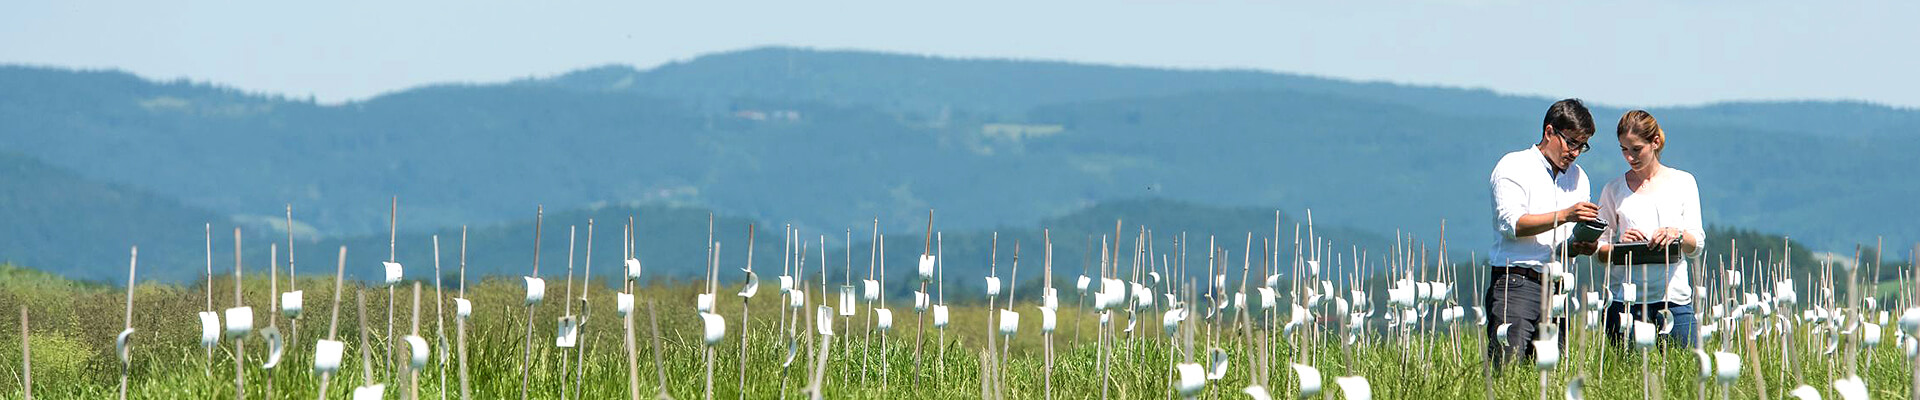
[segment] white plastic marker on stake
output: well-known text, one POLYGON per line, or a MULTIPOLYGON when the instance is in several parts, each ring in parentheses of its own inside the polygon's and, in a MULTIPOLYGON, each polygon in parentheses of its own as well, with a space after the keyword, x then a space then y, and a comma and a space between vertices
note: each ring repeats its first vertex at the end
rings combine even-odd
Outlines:
POLYGON ((1821 400, 1820 392, 1816 389, 1810 386, 1802 384, 1788 393, 1788 394, 1798 400, 1821 400))
MULTIPOLYGON (((455 315, 457 320, 465 321, 470 319, 472 314, 472 309, 471 302, 466 299, 457 297, 453 299, 456 311, 455 315)), ((629 309, 631 305, 631 295, 627 296, 629 309)))
POLYGON ((1183 399, 1193 399, 1205 386, 1207 380, 1207 375, 1200 364, 1194 363, 1182 363, 1175 366, 1179 376, 1175 384, 1175 389, 1183 399))
POLYGON ((950 322, 950 311, 947 305, 934 305, 932 308, 932 313, 933 325, 937 328, 945 328, 950 322))
MULTIPOLYGON (((839 316, 848 317, 852 316, 856 313, 857 301, 858 301, 855 289, 852 285, 842 285, 840 288, 840 295, 837 309, 839 316)), ((936 310, 942 307, 936 307, 936 310)))
POLYGON ((1322 386, 1322 378, 1320 373, 1316 368, 1309 366, 1295 363, 1290 365, 1296 373, 1299 388, 1298 397, 1305 398, 1315 396, 1320 394, 1322 386))
POLYGON ((531 276, 523 276, 524 286, 524 306, 534 306, 539 304, 544 300, 545 285, 543 279, 531 276))
POLYGON ((1705 351, 1698 349, 1692 349, 1698 360, 1699 380, 1705 381, 1713 378, 1716 373, 1716 369, 1711 357, 1705 351))
POLYGON ((221 334, 221 328, 220 317, 218 313, 210 311, 198 312, 201 328, 201 344, 203 347, 210 348, 217 345, 221 334))
POLYGON ((1019 323, 1020 313, 1006 309, 999 309, 1000 318, 999 325, 999 331, 1001 335, 1005 336, 1008 341, 1012 340, 1015 334, 1017 334, 1019 323))
POLYGON ((280 293, 280 310, 283 316, 290 319, 299 319, 304 309, 303 300, 304 291, 295 291, 280 293))
POLYGON ((563 316, 558 318, 557 322, 554 346, 558 348, 574 348, 578 343, 578 320, 573 316, 563 316))
POLYGON ((278 365, 283 356, 285 343, 284 339, 276 327, 270 326, 260 330, 259 333, 266 342, 268 346, 268 358, 262 365, 262 369, 272 370, 278 365))
POLYGON ((391 285, 399 283, 403 276, 403 266, 399 263, 391 261, 382 262, 384 273, 384 284, 391 285))
POLYGON ((1854 375, 1835 381, 1833 388, 1839 398, 1843 400, 1865 400, 1870 399, 1870 392, 1862 379, 1858 376, 1854 375))
POLYGON ((1209 357, 1209 362, 1206 376, 1208 380, 1218 380, 1224 378, 1227 372, 1230 358, 1226 352, 1222 349, 1216 347, 1208 349, 1209 357))
POLYGON ((1343 399, 1348 400, 1371 400, 1371 392, 1370 385, 1366 378, 1359 376, 1347 376, 1333 379, 1338 387, 1343 391, 1343 399))
POLYGON ((1634 321, 1632 325, 1632 335, 1636 346, 1645 349, 1651 348, 1656 342, 1658 327, 1651 323, 1640 321, 1634 321))
POLYGON ((817 333, 824 336, 833 336, 834 332, 832 328, 832 322, 835 316, 835 312, 833 307, 825 305, 820 305, 817 309, 815 323, 817 333))
POLYGON ((1162 319, 1163 329, 1167 333, 1170 338, 1176 334, 1181 322, 1186 318, 1186 310, 1183 308, 1172 308, 1165 312, 1162 319))
POLYGON ((344 343, 338 341, 322 339, 316 343, 315 360, 314 366, 316 371, 325 374, 336 372, 341 365, 344 348, 344 343))
POLYGON ((373 385, 358 387, 353 391, 352 400, 378 400, 383 399, 384 393, 384 384, 373 384, 373 385))
POLYGON ((618 317, 624 318, 628 316, 632 313, 634 305, 634 298, 632 294, 621 292, 623 293, 616 293, 616 313, 618 317))
POLYGON ((1576 377, 1568 382, 1565 392, 1565 398, 1568 400, 1584 400, 1584 377, 1576 377))
POLYGON ((1543 371, 1549 370, 1556 367, 1560 359, 1560 351, 1557 339, 1553 339, 1551 335, 1548 340, 1537 340, 1532 342, 1533 346, 1536 351, 1536 366, 1538 370, 1543 371))
POLYGON ((712 313, 715 301, 715 296, 710 293, 701 293, 696 295, 696 311, 703 313, 712 313))
POLYGON ((1714 352, 1716 377, 1719 383, 1723 385, 1730 385, 1734 383, 1740 375, 1742 366, 1740 356, 1736 354, 1724 352, 1714 352))
POLYGON ((1257 400, 1271 400, 1271 397, 1265 388, 1257 385, 1253 385, 1243 388, 1242 393, 1248 395, 1250 399, 1257 400))

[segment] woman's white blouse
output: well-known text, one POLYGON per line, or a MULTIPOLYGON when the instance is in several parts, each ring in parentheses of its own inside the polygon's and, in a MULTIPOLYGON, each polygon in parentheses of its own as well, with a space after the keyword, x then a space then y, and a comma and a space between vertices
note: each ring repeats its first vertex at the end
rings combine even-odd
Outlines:
POLYGON ((1601 242, 1617 243, 1620 234, 1631 228, 1649 236, 1663 228, 1675 228, 1688 232, 1694 239, 1695 251, 1667 264, 1656 264, 1608 266, 1609 289, 1617 301, 1640 304, 1665 301, 1677 305, 1691 304, 1691 288, 1686 258, 1698 255, 1704 248, 1705 239, 1697 184, 1693 175, 1678 169, 1664 167, 1652 180, 1643 183, 1639 191, 1630 190, 1624 174, 1612 180, 1604 187, 1600 197, 1600 216, 1610 222, 1601 242), (1623 283, 1633 282, 1638 288, 1635 298, 1627 298, 1623 283))

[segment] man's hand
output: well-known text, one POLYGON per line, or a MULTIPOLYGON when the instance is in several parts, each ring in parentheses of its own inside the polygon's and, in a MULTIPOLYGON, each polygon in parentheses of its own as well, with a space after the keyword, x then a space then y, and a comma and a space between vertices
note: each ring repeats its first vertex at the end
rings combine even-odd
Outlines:
POLYGON ((1590 241, 1588 242, 1572 242, 1567 244, 1566 247, 1570 255, 1575 256, 1591 255, 1595 254, 1599 247, 1597 242, 1590 241))
POLYGON ((1598 220, 1598 215, 1599 207, 1593 203, 1584 201, 1576 204, 1565 209, 1560 210, 1555 213, 1555 227, 1562 223, 1575 222, 1585 222, 1598 220))

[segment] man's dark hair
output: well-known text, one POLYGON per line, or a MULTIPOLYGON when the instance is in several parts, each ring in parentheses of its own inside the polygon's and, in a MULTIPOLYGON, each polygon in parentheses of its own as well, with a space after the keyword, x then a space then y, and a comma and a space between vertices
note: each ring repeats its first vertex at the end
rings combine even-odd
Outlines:
POLYGON ((1571 137, 1591 136, 1596 132, 1591 114, 1578 98, 1570 98, 1561 100, 1553 104, 1546 113, 1542 126, 1552 126, 1559 133, 1571 137))

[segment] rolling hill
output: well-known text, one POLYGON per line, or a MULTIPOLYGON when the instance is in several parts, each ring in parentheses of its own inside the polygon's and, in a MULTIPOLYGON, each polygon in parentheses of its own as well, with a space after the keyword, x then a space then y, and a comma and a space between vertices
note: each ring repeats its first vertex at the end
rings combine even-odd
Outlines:
MULTIPOLYGON (((0 150, 25 155, 89 180, 144 191, 237 221, 268 221, 290 202, 316 237, 345 239, 384 232, 389 195, 401 200, 403 229, 416 233, 464 224, 485 225, 521 220, 536 203, 557 210, 585 209, 598 204, 649 204, 704 208, 752 220, 790 221, 808 231, 833 231, 879 219, 884 231, 914 230, 928 207, 938 209, 949 231, 1025 225, 1113 200, 1152 197, 1197 204, 1313 212, 1325 223, 1378 233, 1438 226, 1444 219, 1456 244, 1473 249, 1491 240, 1483 177, 1498 155, 1533 143, 1540 112, 1552 99, 1499 94, 1488 90, 1397 85, 1255 71, 1170 70, 1017 60, 954 59, 865 52, 764 48, 714 54, 644 70, 614 65, 507 83, 434 85, 340 105, 245 93, 206 83, 147 81, 122 72, 0 66, 0 150)), ((1899 151, 1920 147, 1920 112, 1858 102, 1725 103, 1653 110, 1671 134, 1669 163, 1700 176, 1708 223, 1785 233, 1818 249, 1842 249, 1883 236, 1892 244, 1920 240, 1920 227, 1883 216, 1920 194, 1920 185, 1900 185, 1920 170, 1899 151)), ((1607 133, 1622 109, 1594 104, 1600 132, 1593 153, 1581 158, 1597 187, 1624 170, 1607 133)))

